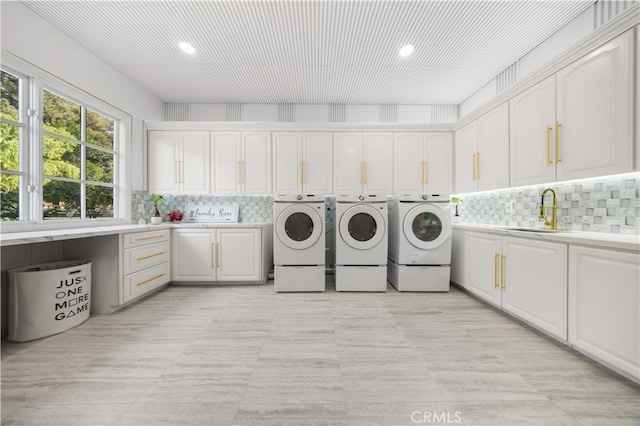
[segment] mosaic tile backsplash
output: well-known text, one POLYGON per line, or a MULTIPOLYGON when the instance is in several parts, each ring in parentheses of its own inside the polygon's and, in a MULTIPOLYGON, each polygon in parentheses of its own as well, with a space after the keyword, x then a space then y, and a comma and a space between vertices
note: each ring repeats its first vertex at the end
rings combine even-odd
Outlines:
MULTIPOLYGON (((551 187, 558 193, 558 227, 581 231, 623 234, 640 234, 640 173, 629 174, 567 182, 561 182, 550 185, 540 185, 460 195, 464 202, 459 209, 462 222, 510 226, 537 227, 545 226, 543 220, 539 219, 540 209, 540 196, 546 187, 551 187), (513 203, 513 212, 506 213, 507 203, 513 203)), ((545 199, 545 205, 552 205, 552 196, 548 193, 545 199)), ((551 209, 547 209, 547 215, 551 219, 551 209)))

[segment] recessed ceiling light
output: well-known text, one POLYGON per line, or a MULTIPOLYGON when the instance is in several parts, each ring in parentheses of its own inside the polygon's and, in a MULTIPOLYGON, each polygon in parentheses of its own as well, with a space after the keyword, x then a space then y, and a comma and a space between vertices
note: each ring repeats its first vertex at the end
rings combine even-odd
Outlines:
POLYGON ((406 57, 412 54, 413 53, 415 49, 414 45, 408 44, 404 46, 399 50, 399 55, 403 57, 406 57))
POLYGON ((195 53, 195 49, 194 46, 187 42, 182 41, 178 43, 179 48, 184 52, 188 54, 193 54, 195 53))

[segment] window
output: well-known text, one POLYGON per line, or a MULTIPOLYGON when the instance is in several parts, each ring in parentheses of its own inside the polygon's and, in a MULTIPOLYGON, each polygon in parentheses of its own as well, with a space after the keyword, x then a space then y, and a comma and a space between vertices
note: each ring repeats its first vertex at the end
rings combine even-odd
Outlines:
POLYGON ((1 70, 0 149, 0 217, 4 220, 10 220, 14 221, 20 219, 21 196, 22 183, 24 182, 24 170, 21 166, 22 154, 22 141, 27 133, 24 114, 22 112, 24 108, 24 79, 16 74, 1 70))
POLYGON ((43 216, 44 220, 114 217, 114 192, 116 188, 114 170, 116 155, 114 148, 114 119, 110 118, 48 90, 43 91, 43 148, 42 152, 43 176, 43 216))

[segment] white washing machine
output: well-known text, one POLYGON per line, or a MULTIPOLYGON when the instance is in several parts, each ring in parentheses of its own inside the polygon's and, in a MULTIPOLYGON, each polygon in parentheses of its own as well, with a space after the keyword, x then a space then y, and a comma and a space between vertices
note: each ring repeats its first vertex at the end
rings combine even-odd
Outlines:
POLYGON ((341 195, 336 197, 336 291, 369 291, 385 292, 387 287, 387 258, 388 253, 387 212, 388 208, 386 195, 361 195, 347 196, 341 195))
POLYGON ((452 242, 451 209, 448 194, 426 195, 403 195, 389 201, 389 255, 388 278, 392 285, 399 291, 440 292, 448 292, 450 285, 450 269, 452 242))
POLYGON ((325 197, 318 195, 286 195, 274 197, 274 261, 275 267, 274 286, 275 292, 308 292, 325 290, 325 197))

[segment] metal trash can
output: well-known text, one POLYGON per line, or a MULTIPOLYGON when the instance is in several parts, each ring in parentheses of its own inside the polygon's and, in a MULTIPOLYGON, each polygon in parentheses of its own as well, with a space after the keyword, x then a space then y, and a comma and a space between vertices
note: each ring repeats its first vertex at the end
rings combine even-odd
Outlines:
POLYGON ((9 273, 8 340, 16 342, 24 342, 49 336, 63 332, 79 325, 88 319, 90 314, 91 268, 93 262, 76 260, 46 263, 11 269, 9 273))

